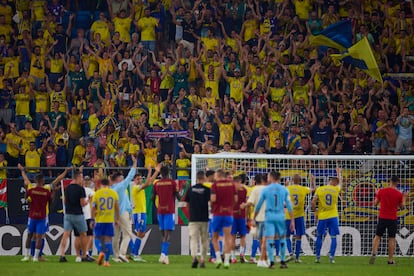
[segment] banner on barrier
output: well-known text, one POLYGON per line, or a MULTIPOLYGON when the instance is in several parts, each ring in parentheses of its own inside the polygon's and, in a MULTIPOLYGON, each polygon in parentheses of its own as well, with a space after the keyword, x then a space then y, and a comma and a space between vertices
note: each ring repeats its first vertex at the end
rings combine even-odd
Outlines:
MULTIPOLYGON (((374 234, 374 224, 360 224, 358 228, 344 225, 340 227, 340 234, 337 238, 338 244, 336 255, 349 255, 358 256, 371 254, 372 239, 374 234)), ((2 225, 0 228, 0 255, 20 255, 27 236, 27 231, 25 225, 2 225)), ((188 226, 177 226, 170 239, 170 254, 174 255, 189 255, 190 251, 189 246, 189 233, 188 226)), ((396 251, 397 255, 408 256, 414 255, 414 229, 410 225, 402 227, 397 231, 396 240, 396 251)), ((157 225, 149 225, 145 236, 142 241, 141 254, 160 254, 161 237, 159 229, 157 225)), ((59 247, 63 232, 63 227, 60 225, 51 225, 49 230, 46 235, 46 241, 44 251, 46 255, 55 255, 59 254, 59 247)), ((313 226, 306 229, 306 234, 302 239, 302 250, 305 255, 313 255, 316 236, 315 231, 317 227, 313 226)), ((73 235, 68 243, 67 254, 69 255, 74 254, 73 239, 73 235)), ((250 255, 251 251, 252 237, 248 234, 246 239, 247 245, 247 250, 246 254, 250 255)), ((322 254, 324 255, 328 254, 330 241, 323 243, 322 254)), ((385 239, 382 240, 381 248, 386 250, 385 239)), ((240 242, 236 240, 236 245, 240 242)))

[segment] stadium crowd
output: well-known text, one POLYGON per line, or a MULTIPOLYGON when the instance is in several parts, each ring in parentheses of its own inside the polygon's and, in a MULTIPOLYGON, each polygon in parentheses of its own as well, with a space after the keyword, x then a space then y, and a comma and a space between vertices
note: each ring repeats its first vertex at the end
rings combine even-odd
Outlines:
MULTIPOLYGON (((120 0, 104 1, 50 0, 16 1, 0 0, 0 137, 0 166, 16 167, 18 163, 31 167, 48 166, 123 167, 132 165, 131 154, 138 157, 138 167, 155 167, 156 163, 171 164, 177 147, 176 167, 182 169, 190 166, 189 156, 193 153, 213 153, 221 150, 263 153, 322 154, 406 154, 411 152, 414 99, 412 75, 414 64, 413 16, 414 6, 411 1, 297 0, 252 0, 168 1, 120 0), (309 39, 331 24, 342 20, 351 20, 353 43, 367 36, 382 74, 393 73, 394 78, 384 77, 384 83, 377 82, 364 72, 346 64, 335 64, 330 57, 334 49, 310 45, 309 39), (176 146, 171 138, 152 139, 149 133, 161 131, 188 131, 176 146)), ((188 170, 178 170, 178 177, 188 177, 188 170)), ((10 177, 20 175, 17 170, 8 172, 10 177)), ((0 173, 0 178, 8 177, 4 168, 0 173)), ((35 168, 27 173, 39 173, 35 168)), ((52 170, 48 176, 57 176, 52 170)))

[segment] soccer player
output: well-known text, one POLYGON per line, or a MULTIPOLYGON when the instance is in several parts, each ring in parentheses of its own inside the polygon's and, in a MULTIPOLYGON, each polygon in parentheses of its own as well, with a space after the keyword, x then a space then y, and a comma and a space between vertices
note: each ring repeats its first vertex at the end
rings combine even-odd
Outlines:
POLYGON ((135 232, 137 238, 133 244, 131 252, 133 256, 133 260, 137 262, 146 262, 140 255, 140 251, 141 241, 144 237, 146 232, 146 201, 145 188, 152 184, 153 180, 156 179, 160 171, 161 165, 158 165, 155 170, 154 174, 151 175, 152 169, 151 167, 148 168, 148 172, 147 179, 143 185, 143 179, 141 174, 139 173, 135 176, 131 194, 132 194, 133 214, 133 224, 135 232))
MULTIPOLYGON (((263 203, 256 218, 256 238, 260 244, 261 251, 260 258, 256 265, 259 267, 269 267, 269 264, 267 263, 266 240, 263 235, 264 229, 265 211, 266 207, 266 203, 263 203)), ((254 178, 255 182, 255 186, 252 191, 246 203, 241 206, 243 208, 247 208, 250 206, 256 206, 259 200, 262 191, 267 184, 267 174, 256 174, 254 178)), ((257 244, 256 247, 252 249, 252 259, 259 246, 257 244)), ((253 210, 253 217, 254 215, 254 208, 253 210)))
POLYGON ((255 208, 255 213, 254 218, 255 221, 264 202, 266 202, 264 229, 264 235, 266 238, 266 242, 267 250, 270 262, 269 268, 274 270, 274 254, 273 249, 275 241, 274 241, 276 234, 280 239, 279 249, 281 257, 281 263, 280 268, 287 268, 285 257, 286 241, 285 237, 286 233, 285 216, 284 207, 288 209, 291 220, 289 230, 293 231, 295 227, 293 216, 292 206, 287 188, 280 184, 280 173, 276 171, 272 171, 268 173, 268 179, 269 185, 262 190, 259 200, 255 208))
MULTIPOLYGON (((39 174, 39 175, 35 177, 35 183, 32 183, 25 172, 25 168, 20 164, 18 164, 18 168, 21 172, 22 178, 23 178, 25 187, 27 193, 31 189, 36 187, 38 182, 43 182, 44 184, 44 179, 43 175, 39 174)), ((28 225, 28 236, 26 242, 26 251, 25 256, 21 261, 29 261, 30 257, 30 253, 33 251, 32 255, 34 256, 35 246, 36 248, 36 243, 35 238, 33 234, 30 230, 31 226, 30 225, 30 219, 28 225)), ((67 168, 51 183, 47 185, 43 185, 41 186, 49 191, 53 194, 53 188, 65 177, 67 173, 67 168)), ((42 256, 43 247, 45 242, 44 234, 41 240, 41 246, 38 258, 39 261, 46 260, 42 256)), ((46 233, 48 230, 48 219, 47 215, 49 212, 48 205, 46 205, 46 233)), ((29 195, 27 198, 30 203, 31 199, 29 195)))
POLYGON ((154 183, 154 188, 153 199, 158 195, 158 202, 157 215, 162 238, 161 253, 159 260, 159 262, 165 264, 169 264, 168 252, 169 244, 170 234, 175 228, 174 213, 175 215, 175 198, 178 197, 178 188, 176 182, 169 177, 170 172, 168 166, 162 166, 160 170, 161 179, 154 183))
POLYGON ((238 234, 240 237, 240 262, 245 264, 245 259, 244 254, 245 256, 246 240, 247 229, 246 216, 246 210, 240 206, 247 201, 247 189, 244 184, 246 177, 244 174, 234 177, 234 181, 237 194, 237 201, 234 207, 233 212, 233 221, 231 233, 232 235, 232 241, 231 260, 232 264, 237 262, 235 254, 236 244, 236 235, 238 234))
POLYGON ((322 240, 328 228, 331 239, 331 243, 329 255, 331 263, 335 263, 334 258, 337 245, 336 235, 339 235, 339 225, 337 205, 342 183, 341 168, 336 168, 337 177, 331 177, 328 185, 318 187, 312 200, 312 209, 315 213, 318 221, 317 228, 317 237, 315 245, 316 247, 316 263, 320 263, 320 254, 322 246, 322 240), (316 214, 316 206, 318 206, 318 211, 316 214))
POLYGON ((237 192, 233 181, 228 179, 224 170, 217 170, 215 174, 215 181, 212 186, 211 191, 211 201, 213 212, 212 224, 213 236, 213 243, 217 258, 215 264, 218 269, 222 264, 222 259, 220 258, 219 237, 220 231, 223 231, 224 237, 224 268, 229 268, 230 264, 230 252, 232 244, 232 239, 231 230, 233 222, 233 208, 237 199, 237 192))
POLYGON ((109 267, 109 259, 112 249, 112 239, 114 235, 114 225, 118 224, 120 217, 118 195, 116 191, 110 188, 108 179, 101 179, 101 187, 94 195, 92 201, 92 217, 91 226, 94 227, 94 231, 95 237, 101 241, 101 251, 98 257, 98 265, 102 265, 103 260, 105 267, 109 267), (95 221, 96 225, 93 225, 95 221))
POLYGON ((113 260, 116 262, 129 262, 126 256, 127 251, 131 238, 135 243, 135 236, 132 231, 132 224, 130 216, 132 210, 129 198, 126 192, 131 182, 136 174, 137 163, 137 159, 133 154, 131 157, 133 162, 132 167, 129 172, 125 180, 121 173, 115 173, 110 176, 110 183, 111 189, 117 192, 118 196, 120 213, 119 224, 115 228, 114 238, 113 243, 113 260), (120 246, 121 232, 122 234, 122 241, 120 246))
POLYGON ((39 262, 39 257, 42 239, 47 230, 47 211, 46 213, 47 206, 50 201, 52 197, 51 191, 44 187, 44 179, 43 175, 38 174, 35 178, 36 186, 28 190, 27 191, 26 196, 29 201, 29 208, 28 231, 29 235, 28 235, 26 243, 26 249, 25 256, 23 260, 25 261, 29 260, 30 252, 30 242, 33 236, 36 242, 35 251, 33 258, 33 262, 39 262))
POLYGON ((185 199, 188 205, 188 209, 190 210, 190 218, 189 227, 191 256, 193 257, 192 268, 196 268, 200 262, 200 268, 205 268, 205 261, 207 253, 207 249, 209 240, 208 233, 209 209, 210 193, 210 189, 203 185, 205 181, 205 175, 204 171, 199 171, 197 174, 197 183, 189 189, 185 199), (199 242, 201 245, 201 257, 199 261, 197 257, 199 242))
MULTIPOLYGON (((315 190, 315 178, 312 174, 311 176, 312 190, 308 187, 301 185, 301 177, 299 174, 295 174, 292 179, 293 183, 292 185, 286 185, 290 195, 293 207, 293 212, 295 223, 295 263, 300 263, 301 262, 299 258, 301 251, 301 241, 302 237, 305 233, 306 227, 305 229, 304 214, 305 216, 304 209, 306 196, 312 191, 313 193, 315 190)), ((290 243, 290 231, 287 231, 287 239, 290 243)), ((286 228, 290 224, 290 220, 286 220, 286 228)))
POLYGON ((404 208, 406 197, 406 195, 401 193, 397 188, 399 181, 398 176, 392 176, 390 180, 391 187, 383 188, 378 191, 375 199, 374 204, 376 205, 380 204, 379 213, 379 218, 373 243, 372 255, 369 262, 370 264, 374 264, 378 248, 382 237, 387 228, 388 234, 388 264, 392 265, 395 264, 393 258, 395 247, 395 238, 397 230, 398 222, 398 215, 397 217, 398 208, 404 208))

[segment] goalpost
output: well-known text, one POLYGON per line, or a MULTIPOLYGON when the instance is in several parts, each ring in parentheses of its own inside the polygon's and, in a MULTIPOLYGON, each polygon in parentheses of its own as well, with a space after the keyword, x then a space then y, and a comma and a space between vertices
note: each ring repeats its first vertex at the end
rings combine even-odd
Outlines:
MULTIPOLYGON (((408 194, 406 207, 399 211, 399 224, 396 239, 396 255, 403 256, 414 256, 414 155, 398 156, 334 155, 330 156, 314 155, 309 156, 301 155, 279 155, 223 152, 216 154, 192 154, 191 175, 192 184, 196 183, 196 175, 198 171, 223 169, 231 172, 235 175, 243 173, 247 175, 250 182, 257 173, 266 173, 272 170, 281 171, 282 179, 282 184, 289 182, 293 175, 298 174, 302 177, 301 184, 311 187, 311 178, 314 177, 317 187, 328 183, 330 177, 336 176, 336 167, 342 168, 343 181, 341 194, 338 203, 340 226, 340 234, 337 238, 339 244, 335 255, 349 255, 358 256, 371 254, 372 240, 374 236, 377 222, 378 208, 373 205, 376 190, 388 186, 391 176, 396 175, 400 178, 399 190, 408 194)), ((306 234, 302 239, 302 250, 305 255, 314 255, 314 245, 316 238, 316 221, 310 207, 311 196, 307 196, 305 208, 306 234)), ((387 255, 387 239, 383 238, 377 255, 387 255)), ((330 241, 324 243, 322 250, 322 255, 328 255, 330 241)))

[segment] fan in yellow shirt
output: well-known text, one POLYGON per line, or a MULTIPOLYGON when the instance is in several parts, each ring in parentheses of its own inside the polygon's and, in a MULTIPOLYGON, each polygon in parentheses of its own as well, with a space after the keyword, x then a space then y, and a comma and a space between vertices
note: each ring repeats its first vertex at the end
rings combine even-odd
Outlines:
POLYGON ((95 34, 99 34, 101 39, 106 45, 110 45, 110 33, 109 24, 105 16, 105 12, 100 12, 99 15, 99 19, 94 22, 93 23, 90 30, 91 34, 90 33, 91 38, 95 38, 95 34))
POLYGON ((25 128, 19 131, 19 136, 21 137, 22 141, 22 146, 21 150, 23 155, 29 148, 30 143, 34 143, 36 138, 39 134, 39 131, 33 129, 32 123, 31 121, 27 121, 25 124, 25 128))
POLYGON ((5 158, 4 154, 0 152, 0 180, 5 179, 7 179, 7 169, 4 168, 7 167, 8 163, 5 159, 5 158))
POLYGON ((240 127, 235 116, 232 120, 229 115, 225 114, 222 122, 218 115, 216 112, 215 117, 215 121, 219 128, 219 132, 220 136, 219 141, 219 145, 223 147, 226 142, 232 144, 233 144, 233 139, 235 127, 238 131, 240 131, 240 127))
POLYGON ((157 148, 154 148, 152 140, 147 140, 145 144, 146 147, 143 150, 145 158, 145 166, 148 167, 148 166, 155 167, 157 164, 157 148))
POLYGON ((126 10, 121 10, 117 16, 113 15, 112 7, 113 6, 109 5, 109 11, 111 18, 112 21, 114 25, 114 33, 118 32, 120 36, 120 41, 127 43, 129 43, 131 39, 130 32, 131 24, 134 17, 135 8, 131 7, 130 12, 129 18, 127 15, 126 10))
POLYGON ((184 148, 182 146, 182 149, 179 154, 179 158, 176 160, 177 174, 177 179, 189 179, 190 175, 190 171, 187 169, 191 166, 191 162, 189 158, 188 158, 184 148))
POLYGON ((151 51, 155 51, 155 47, 156 35, 155 28, 159 26, 159 21, 157 18, 150 16, 151 11, 149 7, 146 7, 144 11, 144 17, 140 18, 137 22, 136 24, 137 28, 141 31, 141 41, 144 45, 147 49, 148 47, 151 51), (154 42, 153 45, 145 45, 149 43, 150 42, 154 42))
POLYGON ((243 91, 246 80, 246 77, 241 77, 241 73, 239 68, 235 68, 237 69, 234 69, 234 77, 229 77, 225 74, 223 74, 224 79, 229 83, 230 89, 230 98, 232 98, 238 103, 243 101, 243 91))
POLYGON ((86 152, 85 144, 85 140, 82 136, 79 140, 79 144, 75 147, 73 154, 72 161, 72 165, 77 167, 82 165, 82 163, 84 160, 86 152))

